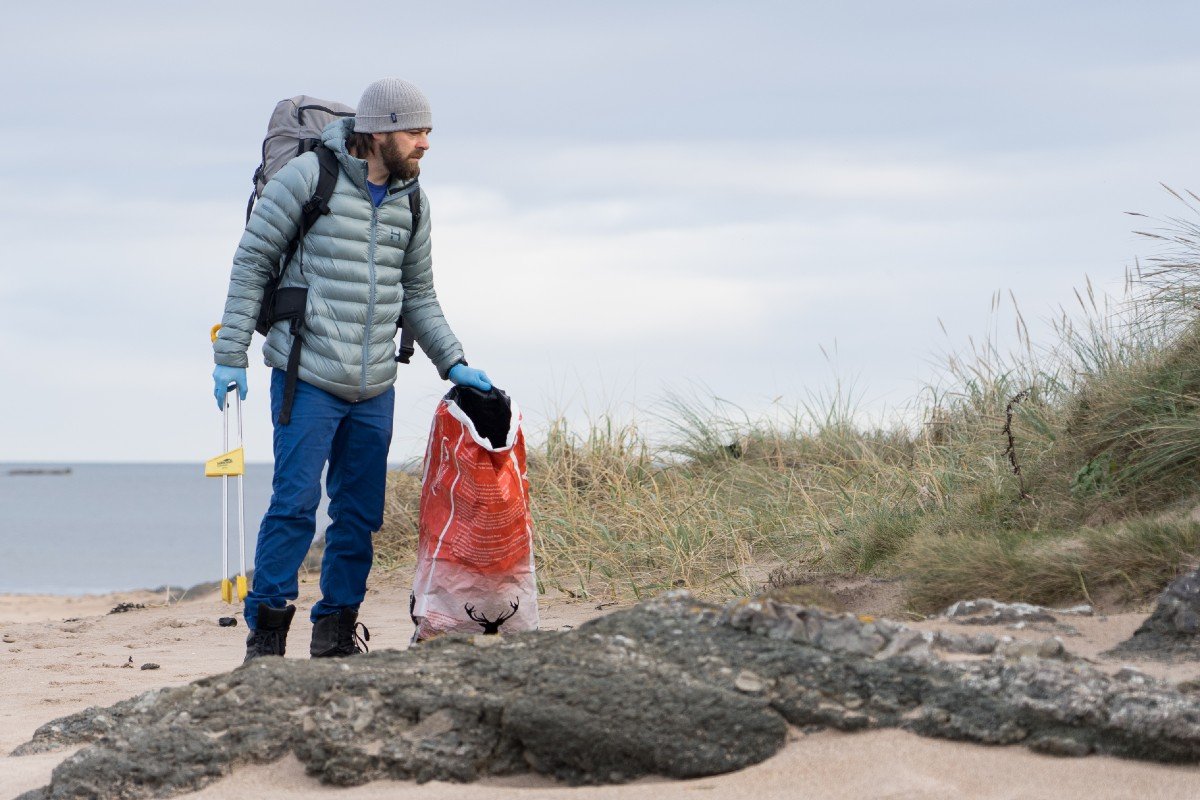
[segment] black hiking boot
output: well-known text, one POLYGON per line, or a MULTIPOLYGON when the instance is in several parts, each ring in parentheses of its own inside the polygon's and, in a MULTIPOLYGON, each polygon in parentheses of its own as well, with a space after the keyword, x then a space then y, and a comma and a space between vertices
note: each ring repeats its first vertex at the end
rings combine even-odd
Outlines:
POLYGON ((364 624, 357 622, 358 611, 351 609, 344 609, 338 612, 320 617, 314 622, 310 650, 311 657, 317 658, 350 656, 368 652, 367 642, 370 638, 369 631, 364 624))
POLYGON ((244 663, 262 656, 284 656, 288 629, 297 609, 293 604, 281 609, 273 608, 262 604, 259 608, 256 626, 247 637, 247 648, 244 663))

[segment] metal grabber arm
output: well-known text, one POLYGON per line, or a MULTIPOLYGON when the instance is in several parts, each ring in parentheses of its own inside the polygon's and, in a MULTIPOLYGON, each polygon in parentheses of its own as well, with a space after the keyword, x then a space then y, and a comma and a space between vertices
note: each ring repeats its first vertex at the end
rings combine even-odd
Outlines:
MULTIPOLYGON (((237 475, 238 531, 239 541, 240 568, 236 578, 236 592, 237 602, 243 601, 248 593, 245 524, 244 493, 244 450, 242 401, 236 383, 230 383, 226 388, 226 401, 223 409, 225 448, 228 453, 228 424, 229 396, 232 392, 236 404, 238 445, 235 452, 239 453, 237 475)), ((229 576, 228 559, 228 534, 223 530, 223 575, 229 576)), ((227 484, 229 476, 225 475, 222 489, 224 521, 227 529, 227 513, 224 507, 227 503, 227 484)), ((222 594, 226 601, 232 603, 232 592, 227 585, 231 582, 226 577, 222 583, 222 594)))
MULTIPOLYGON (((230 383, 226 388, 225 400, 222 406, 223 430, 223 454, 206 462, 205 477, 220 477, 222 481, 221 502, 221 597, 227 604, 244 600, 248 592, 245 534, 244 490, 244 453, 242 404, 236 383, 230 383), (228 478, 237 476, 238 524, 240 559, 240 570, 234 581, 230 577, 228 530, 228 478), (238 447, 231 451, 229 447, 229 392, 234 394, 237 416, 238 447)), ((219 326, 215 326, 211 335, 214 340, 219 326)))

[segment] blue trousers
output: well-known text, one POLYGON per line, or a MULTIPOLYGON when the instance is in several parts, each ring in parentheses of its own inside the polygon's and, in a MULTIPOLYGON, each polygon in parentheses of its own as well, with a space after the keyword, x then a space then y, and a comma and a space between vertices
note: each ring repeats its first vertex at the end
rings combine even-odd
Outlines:
MULTIPOLYGON (((245 601, 244 615, 247 625, 254 630, 259 604, 280 608, 298 597, 298 572, 315 536, 316 514, 321 497, 321 474, 328 462, 326 486, 330 499, 328 511, 331 522, 325 533, 325 547, 320 576, 321 600, 311 609, 311 620, 348 608, 357 610, 365 595, 366 582, 373 560, 372 534, 382 526, 388 453, 393 427, 394 389, 360 403, 350 403, 301 380, 297 382, 290 424, 283 426, 275 425, 273 447, 275 460, 271 503, 258 532, 252 588, 245 601)), ((277 420, 283 399, 285 372, 273 369, 270 391, 272 418, 277 420)))

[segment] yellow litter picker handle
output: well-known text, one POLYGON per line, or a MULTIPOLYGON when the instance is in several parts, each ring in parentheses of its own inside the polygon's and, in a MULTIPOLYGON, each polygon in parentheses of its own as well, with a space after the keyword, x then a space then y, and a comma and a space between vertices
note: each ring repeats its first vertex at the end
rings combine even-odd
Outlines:
POLYGON ((226 578, 221 581, 221 597, 224 602, 232 604, 238 602, 244 601, 248 593, 248 583, 246 575, 241 574, 232 579, 226 578))
POLYGON ((210 334, 210 341, 215 343, 218 337, 218 332, 223 325, 219 323, 211 327, 210 334))

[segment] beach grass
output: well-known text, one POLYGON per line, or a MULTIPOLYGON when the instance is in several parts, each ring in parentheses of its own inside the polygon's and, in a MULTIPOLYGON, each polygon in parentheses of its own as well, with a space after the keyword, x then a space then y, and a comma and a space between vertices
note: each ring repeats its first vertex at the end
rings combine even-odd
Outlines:
MULTIPOLYGON (((850 387, 842 385, 759 420, 709 394, 669 395, 657 417, 659 437, 649 437, 640 423, 602 414, 578 431, 561 419, 530 439, 529 464, 540 585, 586 598, 641 598, 676 586, 714 597, 758 590, 772 568, 873 575, 901 578, 912 609, 928 612, 960 598, 981 596, 1046 603, 1081 601, 1125 603, 1144 601, 1200 554, 1200 527, 1190 516, 1200 494, 1200 300, 1200 227, 1192 196, 1176 195, 1188 207, 1184 217, 1161 220, 1143 234, 1160 245, 1161 254, 1129 272, 1123 297, 1106 299, 1087 283, 1055 322, 1049 341, 1033 342, 1014 299, 1012 306, 1018 345, 1007 351, 988 338, 944 359, 941 374, 887 425, 862 422, 850 387)), ((390 476, 387 520, 377 539, 378 558, 384 566, 410 562, 416 537, 419 478, 409 472, 390 476)))

